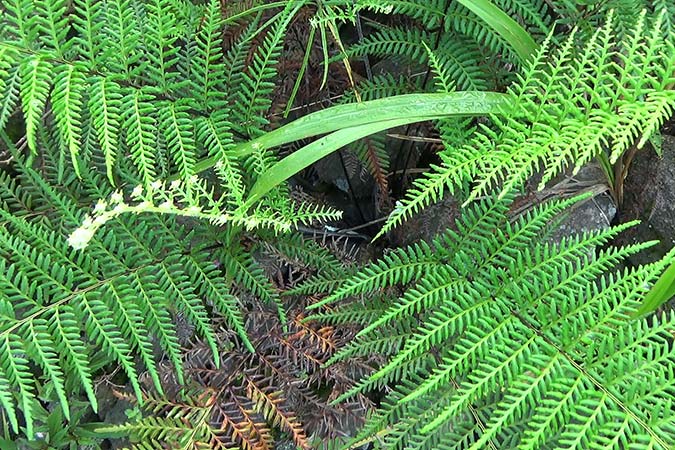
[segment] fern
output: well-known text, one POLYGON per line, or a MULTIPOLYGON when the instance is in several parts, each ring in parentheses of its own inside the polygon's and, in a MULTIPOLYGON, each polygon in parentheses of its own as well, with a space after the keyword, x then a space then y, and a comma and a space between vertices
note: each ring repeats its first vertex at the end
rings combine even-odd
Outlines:
MULTIPOLYGON (((42 406, 44 386, 57 397, 63 420, 69 420, 81 392, 95 412, 99 406, 93 385, 101 374, 119 367, 137 399, 142 400, 141 374, 145 372, 158 395, 165 394, 157 349, 167 358, 178 383, 185 381, 183 346, 175 323, 178 317, 188 322, 218 366, 221 352, 213 320, 235 333, 247 352, 255 351, 246 328, 242 296, 255 296, 273 304, 282 320, 287 311, 274 287, 240 241, 245 232, 272 230, 271 239, 278 239, 299 223, 338 218, 337 211, 293 202, 283 189, 249 209, 241 208, 250 184, 276 160, 269 151, 241 159, 235 151, 235 125, 255 123, 255 133, 261 134, 276 72, 274 68, 288 27, 303 2, 297 2, 266 19, 269 31, 260 45, 251 46, 250 40, 225 49, 221 36, 225 21, 217 1, 192 3, 178 0, 93 2, 78 0, 74 2, 9 2, 0 33, 0 88, 4 94, 0 108, 0 126, 21 122, 15 110, 22 112, 29 157, 2 131, 2 138, 13 158, 12 167, 1 169, 0 209, 0 311, 3 317, 0 329, 0 405, 14 437, 24 432, 30 441, 45 428, 42 406), (224 77, 224 69, 233 53, 244 62, 250 49, 256 62, 243 77, 224 77), (203 156, 219 157, 214 177, 196 175, 196 161, 203 156), (211 245, 226 235, 227 251, 218 254, 211 245), (227 93, 243 92, 243 103, 236 103, 227 93), (174 174, 174 181, 158 181, 174 174), (256 170, 247 172, 253 159, 256 170)), ((251 29, 255 35, 258 21, 253 17, 251 29)))
POLYGON ((258 51, 253 57, 252 63, 248 68, 250 72, 243 75, 242 82, 243 89, 239 94, 240 98, 236 105, 240 112, 246 127, 245 132, 252 137, 260 136, 261 127, 266 125, 266 121, 261 121, 257 119, 268 110, 271 104, 269 98, 274 84, 270 81, 276 73, 273 68, 276 63, 281 51, 286 28, 288 24, 303 3, 289 2, 287 7, 280 13, 280 17, 269 31, 258 51))
MULTIPOLYGON (((667 334, 675 318, 671 316, 633 321, 629 318, 643 292, 670 259, 645 267, 605 274, 624 258, 651 245, 647 243, 592 252, 631 224, 551 243, 542 238, 552 217, 569 206, 569 201, 550 203, 511 223, 506 214, 507 202, 494 199, 479 202, 468 210, 457 231, 435 242, 435 264, 445 269, 422 274, 393 305, 359 333, 358 338, 339 351, 330 361, 379 352, 387 357, 387 362, 336 401, 382 386, 382 379, 398 382, 352 444, 384 428, 382 448, 445 448, 453 434, 465 429, 462 448, 517 446, 536 448, 577 443, 585 448, 604 448, 620 430, 621 442, 669 448, 673 417, 668 407, 653 409, 654 404, 667 405, 670 387, 652 392, 642 384, 648 379, 651 386, 669 386, 673 360, 667 334), (486 234, 484 238, 474 240, 474 228, 486 234), (638 376, 624 373, 628 367, 638 376), (618 426, 612 433, 600 431, 618 426)), ((346 282, 350 294, 376 292, 384 287, 410 283, 405 266, 419 262, 426 264, 430 254, 411 249, 405 251, 410 257, 405 264, 390 259, 375 263, 398 275, 381 284, 364 284, 372 270, 365 269, 346 282)), ((334 294, 328 303, 342 296, 334 294)))
MULTIPOLYGON (((340 436, 345 428, 358 425, 368 402, 363 396, 345 406, 331 406, 327 401, 351 385, 353 379, 345 372, 363 370, 347 363, 340 367, 322 368, 321 364, 355 333, 355 329, 350 327, 337 328, 325 325, 303 323, 302 305, 296 303, 289 313, 288 332, 283 331, 283 322, 279 321, 275 311, 255 300, 247 313, 248 328, 256 349, 255 353, 242 352, 238 345, 222 357, 219 367, 215 366, 208 349, 203 343, 196 343, 186 354, 186 373, 191 380, 190 388, 184 390, 168 369, 163 378, 168 380, 171 394, 169 400, 148 393, 144 394, 144 417, 123 424, 106 426, 99 430, 105 434, 125 433, 141 443, 130 448, 163 448, 168 445, 190 448, 273 448, 275 434, 283 431, 298 448, 326 448, 327 442, 340 436), (334 383, 330 390, 323 387, 326 382, 334 383)), ((220 335, 221 346, 232 346, 231 337, 220 335)), ((125 399, 135 403, 136 399, 127 395, 125 399)))
MULTIPOLYGON (((595 6, 533 0, 493 0, 525 37, 545 42, 529 62, 505 35, 456 0, 236 2, 169 0, 7 0, 0 23, 0 133, 8 158, 0 168, 0 409, 5 425, 0 445, 81 445, 82 417, 103 407, 96 388, 104 380, 127 385, 122 399, 138 403, 145 416, 102 430, 131 435, 133 448, 270 448, 283 432, 300 448, 354 446, 373 441, 386 448, 429 448, 668 447, 675 432, 670 406, 672 362, 669 315, 631 321, 641 296, 674 254, 650 266, 616 270, 622 260, 652 244, 603 247, 630 224, 553 243, 546 240, 555 218, 578 199, 549 203, 519 217, 509 217, 511 194, 538 170, 546 183, 569 166, 578 167, 597 156, 608 166, 629 148, 643 146, 672 111, 674 49, 667 2, 609 1, 595 6), (383 233, 448 192, 473 202, 455 227, 432 240, 385 251, 379 260, 362 266, 354 263, 348 236, 334 254, 306 238, 312 232, 300 226, 339 219, 339 212, 291 192, 274 147, 311 136, 311 123, 270 132, 293 64, 283 64, 296 49, 289 30, 307 18, 320 30, 322 49, 306 48, 300 74, 316 52, 328 69, 331 58, 370 56, 399 59, 422 70, 420 76, 377 75, 361 82, 347 63, 343 82, 351 82, 342 103, 431 90, 474 98, 508 87, 512 107, 493 117, 441 120, 439 161, 395 207, 383 233), (344 47, 338 25, 359 20, 369 24, 361 41, 344 47), (363 394, 372 390, 383 393, 376 409, 363 394), (573 21, 579 27, 561 42, 559 34, 573 21), (616 10, 604 27, 597 26, 611 8, 616 10), (376 19, 394 15, 400 26, 376 19)), ((375 179, 382 197, 388 196, 391 149, 383 134, 365 137, 350 148, 375 179)), ((365 130, 323 123, 333 139, 365 130)))
POLYGON ((48 105, 56 118, 55 125, 61 134, 78 174, 82 163, 90 164, 90 158, 80 154, 82 134, 87 118, 91 116, 98 142, 92 149, 103 154, 111 183, 120 182, 112 177, 117 158, 130 155, 145 186, 174 172, 186 180, 194 173, 193 165, 205 149, 193 145, 196 124, 217 109, 234 106, 231 115, 238 119, 228 122, 225 130, 220 122, 213 130, 219 133, 216 139, 226 142, 233 123, 244 123, 256 137, 266 123, 264 115, 268 110, 277 60, 290 22, 304 2, 294 2, 267 22, 269 31, 253 57, 253 63, 247 71, 237 65, 244 61, 256 30, 257 19, 251 23, 251 32, 240 45, 224 53, 218 29, 224 25, 217 2, 209 2, 205 7, 175 0, 159 0, 136 3, 125 0, 117 0, 105 3, 82 0, 74 3, 74 14, 65 14, 66 2, 21 3, 10 7, 6 22, 6 39, 2 40, 0 65, 3 69, 3 87, 8 90, 0 115, 0 123, 5 123, 13 108, 16 96, 20 94, 29 148, 37 153, 37 137, 48 105), (157 148, 158 138, 166 136, 167 149, 157 148), (240 71, 236 76, 225 76, 224 68, 240 71), (14 72, 19 69, 20 87, 17 93, 14 72), (206 14, 207 21, 189 19, 198 14, 206 14), (78 34, 70 40, 67 33, 71 26, 78 34), (181 36, 189 36, 189 45, 182 45, 181 36), (164 169, 160 163, 166 156, 170 162, 164 169), (228 98, 228 92, 236 92, 239 98, 228 98), (122 142, 118 137, 120 125, 124 132, 122 142), (35 47, 36 42, 43 42, 44 46, 35 47))
MULTIPOLYGON (((452 193, 465 182, 472 181, 474 185, 470 199, 486 193, 499 182, 504 181, 502 188, 505 192, 520 184, 539 168, 543 173, 542 186, 569 165, 579 167, 605 151, 612 162, 617 160, 638 135, 649 136, 671 112, 675 98, 666 87, 672 82, 671 61, 675 54, 672 42, 663 38, 662 15, 655 19, 653 26, 647 26, 644 13, 630 36, 618 42, 614 40, 611 20, 602 28, 577 53, 575 35, 571 36, 559 50, 553 52, 544 45, 515 88, 511 89, 515 111, 502 118, 494 118, 494 128, 485 126, 463 146, 452 146, 439 154, 442 163, 416 182, 405 198, 393 211, 384 230, 389 229, 441 196, 445 187, 452 193), (616 127, 622 129, 621 134, 615 135, 616 127)), ((646 137, 637 142, 639 147, 644 145, 646 137)))

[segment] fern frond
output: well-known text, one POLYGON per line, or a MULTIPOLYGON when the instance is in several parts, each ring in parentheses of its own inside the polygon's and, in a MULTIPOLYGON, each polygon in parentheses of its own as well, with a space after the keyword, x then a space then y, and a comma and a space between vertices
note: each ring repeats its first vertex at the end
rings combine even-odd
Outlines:
POLYGON ((22 46, 29 49, 35 50, 40 40, 38 39, 39 29, 39 21, 33 1, 29 0, 8 0, 4 5, 9 13, 5 15, 7 22, 7 28, 10 36, 22 46))
POLYGON ((313 309, 331 303, 349 296, 358 295, 366 292, 380 289, 400 283, 407 283, 417 279, 424 274, 434 270, 439 263, 428 244, 422 242, 407 249, 397 249, 388 254, 380 261, 370 264, 360 271, 358 275, 350 279, 326 298, 310 306, 313 309))
MULTIPOLYGON (((36 395, 33 383, 33 377, 29 368, 29 362, 26 358, 23 347, 17 339, 10 339, 9 333, 5 332, 0 335, 0 367, 1 371, 0 375, 3 381, 18 390, 14 395, 10 395, 8 389, 7 394, 2 396, 3 402, 3 406, 9 415, 10 420, 15 432, 18 432, 18 421, 16 414, 15 400, 8 397, 18 397, 17 404, 21 411, 26 422, 26 431, 32 436, 34 411, 37 407, 36 402, 36 395)), ((5 285, 5 280, 2 280, 2 284, 5 285)))
POLYGON ((228 95, 228 104, 232 104, 238 102, 241 94, 238 92, 233 92, 233 88, 237 86, 241 86, 245 71, 247 58, 251 50, 253 38, 259 33, 260 28, 260 13, 247 26, 235 42, 230 46, 229 51, 225 52, 224 57, 224 83, 225 89, 223 89, 228 95))
POLYGON ((231 244, 228 249, 223 249, 222 256, 222 262, 225 267, 228 274, 239 284, 266 303, 276 305, 279 309, 283 321, 285 322, 285 314, 278 295, 270 282, 264 274, 263 270, 254 260, 250 255, 246 254, 240 246, 231 244))
POLYGON ((289 433, 297 446, 303 449, 309 449, 311 448, 301 424, 298 422, 297 418, 289 414, 280 407, 281 393, 270 390, 266 391, 261 388, 256 381, 246 377, 246 388, 248 395, 255 404, 255 409, 261 413, 268 421, 282 430, 289 433))
POLYGON ((119 150, 119 132, 122 118, 121 109, 121 102, 122 96, 120 86, 114 82, 102 77, 95 77, 90 84, 89 100, 88 107, 91 114, 91 120, 93 128, 96 132, 97 138, 102 152, 104 156, 106 169, 109 181, 114 185, 113 169, 119 150))
POLYGON ((161 92, 166 94, 171 92, 179 86, 176 85, 178 74, 175 69, 175 65, 178 60, 177 54, 179 49, 175 44, 177 39, 174 29, 176 22, 172 0, 151 0, 146 2, 147 12, 147 18, 145 32, 146 44, 149 48, 147 55, 149 62, 146 68, 149 72, 148 77, 151 81, 161 92))
POLYGON ((417 180, 404 199, 392 212, 383 232, 390 229, 425 206, 441 197, 446 187, 451 194, 466 181, 474 181, 471 200, 485 194, 497 184, 502 182, 501 192, 506 192, 521 184, 538 169, 544 173, 540 188, 570 164, 577 168, 602 152, 607 152, 613 162, 645 131, 652 132, 657 124, 662 123, 675 104, 675 95, 664 88, 672 77, 667 68, 675 55, 672 46, 664 43, 662 21, 659 17, 649 26, 646 19, 639 21, 629 37, 616 42, 611 20, 590 39, 578 57, 574 35, 569 38, 557 52, 551 53, 545 44, 519 81, 519 87, 510 90, 517 110, 503 118, 493 118, 496 130, 483 126, 471 140, 459 148, 452 147, 440 153, 441 165, 432 167, 432 172, 417 180), (650 37, 645 45, 642 39, 645 33, 650 37), (619 66, 612 62, 618 59, 624 62, 619 66), (621 134, 614 133, 617 127, 622 130, 621 134))
POLYGON ((155 161, 155 148, 157 141, 155 134, 155 108, 150 101, 152 97, 138 89, 134 89, 125 96, 122 103, 122 108, 126 113, 123 122, 123 127, 126 131, 126 142, 130 149, 132 158, 145 185, 150 185, 157 177, 155 161))
MULTIPOLYGON (((473 210, 495 219, 494 228, 476 227, 485 233, 479 240, 443 250, 443 246, 474 235, 472 225, 479 224, 481 215, 471 211, 460 230, 434 242, 436 255, 447 263, 447 270, 422 275, 406 293, 330 361, 379 352, 387 356, 387 363, 340 396, 337 401, 382 385, 382 380, 398 380, 398 384, 353 443, 378 429, 393 428, 383 439, 388 448, 444 448, 442 436, 482 404, 491 405, 479 432, 466 440, 463 446, 476 449, 508 442, 534 449, 562 443, 596 449, 613 438, 611 425, 621 419, 624 443, 648 442, 658 449, 671 444, 657 424, 647 419, 646 410, 632 406, 639 379, 654 379, 654 385, 669 386, 663 377, 675 362, 670 345, 663 341, 661 332, 675 317, 663 318, 665 323, 629 320, 643 292, 672 257, 648 267, 630 270, 615 276, 605 274, 620 264, 621 260, 653 244, 647 243, 593 252, 633 223, 577 237, 567 238, 556 244, 545 242, 545 229, 556 214, 568 208, 573 200, 545 205, 511 223, 501 201, 491 200, 473 210), (438 356, 424 363, 420 358, 431 353, 438 356), (634 368, 635 377, 626 373, 625 367, 634 368)), ((672 413, 658 410, 664 424, 673 420, 672 413)), ((648 402, 663 402, 669 394, 655 395, 648 402)), ((367 274, 365 270, 353 277, 354 283, 367 274)), ((390 269, 405 265, 397 262, 390 269)))
POLYGON ((52 70, 51 64, 45 59, 36 56, 24 61, 20 66, 21 80, 21 95, 22 105, 26 126, 26 136, 28 146, 33 153, 37 153, 37 145, 36 140, 38 126, 41 121, 50 87, 50 81, 52 70))
POLYGON ((172 101, 161 106, 159 112, 159 122, 160 128, 164 133, 164 137, 167 142, 168 151, 181 178, 188 181, 195 173, 196 150, 193 133, 193 125, 188 111, 189 109, 187 105, 179 105, 172 101))
POLYGON ((240 169, 236 163, 238 158, 229 150, 233 145, 232 141, 231 124, 227 119, 226 111, 214 111, 209 118, 199 118, 195 125, 195 131, 197 139, 203 143, 205 147, 209 148, 209 155, 218 157, 218 162, 215 167, 216 172, 223 182, 225 191, 225 195, 232 206, 240 205, 244 199, 245 183, 240 169))
POLYGON ((388 184, 387 173, 389 169, 390 162, 385 143, 385 136, 378 134, 360 140, 354 144, 354 151, 359 159, 364 165, 374 179, 380 191, 386 195, 388 192, 388 184))
POLYGON ((106 61, 110 68, 116 73, 120 74, 126 79, 131 79, 138 75, 139 71, 137 64, 142 57, 139 42, 141 39, 142 33, 134 16, 134 9, 131 0, 116 0, 106 3, 105 16, 105 24, 102 30, 106 35, 108 44, 111 48, 111 57, 106 61))
POLYGON ((78 176, 80 171, 78 161, 78 155, 80 150, 82 135, 82 116, 84 77, 84 73, 77 67, 73 65, 64 65, 56 75, 54 82, 54 93, 51 98, 52 102, 52 109, 64 143, 70 154, 73 166, 78 176))
POLYGON ((193 72, 197 75, 197 80, 191 81, 198 94, 194 96, 203 106, 204 110, 209 111, 218 107, 222 107, 226 94, 220 91, 220 87, 224 85, 225 66, 223 62, 222 40, 219 31, 222 21, 219 2, 212 0, 207 5, 205 15, 199 31, 195 38, 197 46, 196 57, 191 60, 193 72))
POLYGON ((70 29, 69 16, 67 13, 68 6, 66 0, 37 0, 35 3, 35 12, 38 12, 37 28, 44 34, 40 37, 44 47, 49 48, 53 51, 55 55, 61 58, 65 58, 69 53, 71 42, 67 40, 67 36, 70 29))
POLYGON ((0 99, 0 124, 3 129, 6 125, 15 108, 19 101, 21 78, 21 72, 17 67, 8 71, 7 77, 2 76, 2 84, 0 85, 2 88, 2 99, 0 99))
POLYGON ((102 18, 105 13, 105 5, 94 0, 75 0, 72 5, 76 13, 71 16, 73 29, 78 33, 74 40, 76 47, 76 51, 86 62, 87 66, 93 70, 98 70, 100 65, 103 63, 102 51, 105 46, 104 36, 103 32, 104 24, 102 18))
POLYGON ((262 127, 268 123, 264 116, 271 104, 270 96, 275 85, 271 80, 276 74, 275 66, 283 46, 283 40, 287 27, 303 3, 291 3, 283 10, 266 35, 262 44, 253 56, 252 61, 242 78, 242 88, 238 93, 239 99, 236 105, 236 109, 241 118, 245 133, 254 138, 261 134, 262 127))

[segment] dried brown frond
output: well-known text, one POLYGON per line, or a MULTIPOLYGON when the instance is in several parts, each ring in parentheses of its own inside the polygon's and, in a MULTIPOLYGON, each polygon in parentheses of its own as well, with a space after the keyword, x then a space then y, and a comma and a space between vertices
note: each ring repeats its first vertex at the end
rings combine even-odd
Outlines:
POLYGON ((379 188, 381 193, 386 196, 388 192, 388 184, 387 171, 383 165, 380 157, 375 146, 370 138, 365 138, 364 142, 366 150, 365 154, 367 163, 367 167, 379 188))
MULTIPOLYGON (((335 352, 353 338, 358 330, 350 326, 334 326, 306 321, 305 305, 313 299, 289 296, 286 303, 287 321, 282 324, 275 306, 250 297, 245 300, 248 333, 256 352, 251 354, 239 341, 235 333, 223 331, 219 336, 220 359, 216 365, 209 345, 198 341, 185 343, 184 372, 186 385, 180 386, 169 364, 159 367, 160 375, 165 388, 165 400, 146 402, 147 421, 170 421, 171 426, 160 441, 171 445, 180 441, 180 448, 240 448, 246 450, 265 450, 275 448, 280 436, 302 449, 316 448, 334 439, 349 435, 361 424, 371 403, 366 397, 358 396, 350 403, 334 406, 329 403, 354 385, 355 380, 370 370, 368 366, 357 362, 341 363, 328 367, 322 367, 335 352)), ((274 271, 302 273, 313 269, 290 258, 283 258, 283 252, 274 250, 272 246, 258 246, 252 242, 259 255, 258 262, 272 280, 278 279, 274 271)), ((278 289, 293 287, 293 281, 287 278, 275 284, 278 289)), ((152 381, 147 379, 146 388, 152 390, 152 381)))

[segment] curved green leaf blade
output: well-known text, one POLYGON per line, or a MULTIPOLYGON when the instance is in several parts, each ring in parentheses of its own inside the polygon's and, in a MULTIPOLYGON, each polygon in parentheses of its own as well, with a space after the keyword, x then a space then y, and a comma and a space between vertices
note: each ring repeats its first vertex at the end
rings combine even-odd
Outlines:
POLYGON ((537 44, 527 31, 498 7, 489 0, 457 0, 464 6, 470 10, 479 17, 498 34, 508 41, 513 49, 523 62, 527 62, 537 49, 537 44))
MULTIPOLYGON (((233 147, 232 152, 238 157, 248 155, 257 147, 272 148, 299 140, 351 127, 384 121, 408 119, 410 123, 456 115, 469 116, 477 116, 498 113, 508 105, 509 95, 500 93, 464 91, 460 92, 424 94, 407 94, 358 103, 339 105, 309 114, 256 139, 233 147)), ((201 172, 214 166, 218 160, 217 156, 202 160, 195 165, 195 172, 201 172)))
POLYGON ((675 295, 675 262, 672 262, 662 274, 654 285, 645 296, 640 306, 634 313, 634 317, 638 317, 653 312, 659 307, 670 299, 675 295))
MULTIPOLYGON (((290 128, 283 136, 287 139, 298 140, 301 133, 311 131, 313 135, 322 134, 316 130, 337 130, 300 149, 277 163, 261 176, 252 188, 246 205, 251 205, 272 189, 287 179, 322 158, 352 142, 375 133, 391 128, 417 122, 452 116, 461 116, 484 115, 502 112, 506 109, 510 97, 506 94, 488 93, 476 93, 454 92, 450 94, 415 94, 417 101, 402 104, 400 98, 392 105, 379 109, 372 106, 373 101, 347 105, 349 109, 337 107, 319 111, 323 113, 333 110, 333 114, 316 114, 322 119, 318 124, 304 120, 314 115, 311 114, 271 133, 290 128)), ((262 145, 263 138, 253 141, 251 145, 262 145)))

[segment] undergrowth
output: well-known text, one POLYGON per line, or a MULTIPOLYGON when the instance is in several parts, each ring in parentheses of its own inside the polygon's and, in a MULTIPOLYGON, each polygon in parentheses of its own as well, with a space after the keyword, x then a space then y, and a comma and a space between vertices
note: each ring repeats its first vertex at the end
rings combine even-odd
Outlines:
POLYGON ((660 126, 673 113, 675 52, 671 2, 630 0, 583 2, 430 0, 364 1, 5 0, 0 21, 0 329, 0 447, 5 448, 110 448, 111 444, 141 449, 272 448, 284 439, 301 448, 353 448, 362 445, 396 449, 509 448, 671 448, 675 434, 672 331, 675 319, 671 313, 636 317, 641 300, 673 258, 673 253, 650 265, 625 269, 620 262, 653 243, 613 248, 610 241, 632 223, 553 242, 549 236, 560 216, 584 198, 556 200, 520 214, 510 207, 525 183, 537 176, 541 186, 596 160, 616 193, 626 172, 617 168, 658 136, 660 126), (367 235, 339 230, 341 213, 316 193, 289 187, 311 176, 312 163, 336 152, 353 198, 350 176, 370 177, 382 228, 367 235), (387 236, 446 195, 466 205, 453 228, 430 240, 387 250, 372 262, 358 263, 349 249, 365 236, 386 244, 387 236), (110 387, 130 416, 124 423, 101 423, 110 387), (411 166, 425 159, 431 162, 409 186, 411 166), (328 236, 337 236, 344 247, 325 248, 328 236), (390 72, 393 63, 405 69, 399 75, 390 72))

